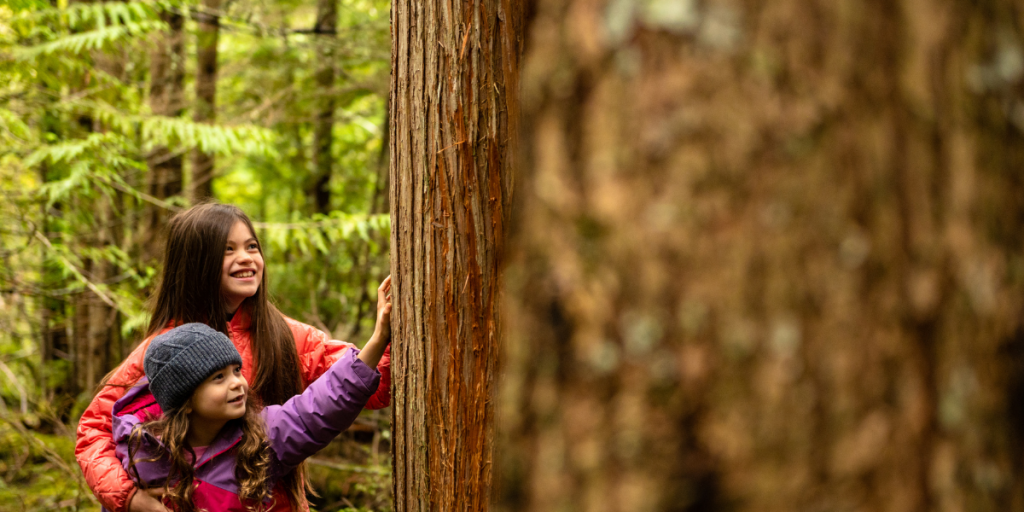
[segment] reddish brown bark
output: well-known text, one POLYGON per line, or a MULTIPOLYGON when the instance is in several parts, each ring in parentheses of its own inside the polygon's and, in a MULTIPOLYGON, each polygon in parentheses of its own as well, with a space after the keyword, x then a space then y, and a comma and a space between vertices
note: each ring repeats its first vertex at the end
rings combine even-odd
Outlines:
POLYGON ((517 77, 521 46, 521 6, 509 1, 413 2, 402 0, 392 5, 392 95, 390 101, 390 199, 392 223, 391 261, 396 308, 393 341, 394 476, 396 511, 487 510, 491 490, 493 404, 499 343, 498 294, 498 269, 512 189, 512 174, 518 110, 517 77))
POLYGON ((1022 383, 1024 379, 1024 275, 1020 253, 1024 237, 1024 135, 1007 102, 1021 101, 1024 12, 1011 0, 975 4, 946 0, 641 2, 556 0, 539 2, 523 73, 524 155, 510 259, 504 392, 501 509, 518 511, 795 510, 1024 510, 1022 383))

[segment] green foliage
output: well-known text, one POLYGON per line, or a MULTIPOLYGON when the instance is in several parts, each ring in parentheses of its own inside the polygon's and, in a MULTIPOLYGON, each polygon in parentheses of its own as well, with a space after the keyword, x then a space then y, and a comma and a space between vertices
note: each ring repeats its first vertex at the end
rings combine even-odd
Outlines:
POLYGON ((3 477, 0 481, 0 511, 57 509, 79 511, 100 510, 77 467, 74 456, 74 440, 70 432, 62 426, 60 433, 45 433, 30 429, 18 419, 5 412, 0 414, 0 473, 3 477))
POLYGON ((166 29, 165 24, 154 20, 147 20, 138 22, 132 22, 121 25, 104 26, 80 33, 67 35, 35 46, 19 48, 13 55, 17 58, 23 60, 29 60, 61 54, 79 55, 89 51, 108 49, 127 38, 135 37, 150 31, 166 29))
MULTIPOLYGON (((334 337, 362 344, 373 328, 376 285, 388 274, 387 164, 382 145, 389 70, 388 1, 339 0, 338 38, 309 34, 317 4, 312 0, 230 1, 222 12, 208 13, 194 0, 150 0, 99 3, 37 0, 10 0, 0 5, 0 473, 0 510, 70 509, 95 511, 96 505, 83 485, 71 451, 74 423, 93 392, 82 369, 94 303, 108 307, 102 321, 112 329, 105 370, 114 366, 141 338, 149 319, 146 302, 156 286, 160 267, 147 251, 146 223, 154 212, 170 213, 188 205, 189 156, 195 149, 216 155, 214 194, 218 200, 239 205, 253 218, 264 245, 272 295, 286 314, 329 331, 334 337), (150 105, 151 57, 157 37, 168 34, 165 12, 181 13, 186 21, 185 112, 177 117, 155 115, 150 105), (194 47, 197 11, 221 16, 216 124, 194 123, 190 109, 195 71, 194 47), (334 100, 334 173, 330 181, 330 211, 318 214, 309 195, 313 154, 312 127, 320 100, 329 94, 334 100), (178 196, 155 198, 150 187, 152 158, 160 151, 184 159, 184 191, 178 196), (314 82, 322 47, 330 45, 338 78, 334 87, 326 91, 314 82)), ((379 510, 390 488, 387 465, 356 457, 320 470, 327 482, 343 477, 353 483, 341 491, 352 510, 379 510), (351 471, 351 467, 374 467, 370 472, 351 471)))

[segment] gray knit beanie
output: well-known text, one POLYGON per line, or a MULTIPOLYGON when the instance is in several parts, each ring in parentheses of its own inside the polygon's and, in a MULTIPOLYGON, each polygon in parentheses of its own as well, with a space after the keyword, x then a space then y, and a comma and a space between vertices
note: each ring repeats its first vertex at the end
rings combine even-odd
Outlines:
POLYGON ((150 391, 164 411, 169 411, 181 406, 190 398, 194 390, 212 373, 231 364, 241 365, 242 361, 238 351, 227 336, 204 324, 198 323, 189 323, 177 327, 154 338, 147 349, 144 360, 144 369, 149 381, 150 391))

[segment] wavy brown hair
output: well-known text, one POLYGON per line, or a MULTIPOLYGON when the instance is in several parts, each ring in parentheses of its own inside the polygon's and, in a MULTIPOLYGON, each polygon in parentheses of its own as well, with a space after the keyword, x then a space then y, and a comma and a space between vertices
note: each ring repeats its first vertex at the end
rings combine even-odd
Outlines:
MULTIPOLYGON (((261 255, 262 247, 251 221, 241 209, 232 205, 207 203, 197 205, 176 215, 169 221, 163 271, 147 336, 153 336, 173 322, 178 324, 200 322, 228 335, 227 327, 228 319, 221 297, 222 268, 228 234, 236 222, 243 221, 255 238, 261 255)), ((253 359, 252 390, 261 405, 281 404, 301 392, 304 387, 295 340, 281 313, 270 301, 267 289, 268 271, 264 265, 263 277, 256 294, 244 300, 239 309, 250 314, 250 336, 253 359)), ((295 506, 304 502, 304 464, 284 477, 283 484, 295 506)))
MULTIPOLYGON (((195 474, 193 464, 196 454, 186 440, 190 425, 188 404, 171 411, 165 412, 161 418, 137 425, 133 430, 128 441, 129 472, 142 490, 146 488, 146 482, 142 481, 136 466, 141 462, 153 462, 166 458, 170 463, 169 473, 164 483, 165 499, 169 500, 177 512, 196 512, 193 500, 195 474), (145 432, 161 440, 151 458, 135 459, 138 451, 144 441, 145 432)), ((242 437, 235 450, 236 465, 235 476, 239 486, 239 499, 250 511, 259 512, 265 510, 264 501, 272 496, 272 490, 268 483, 269 471, 271 463, 271 450, 264 424, 251 398, 247 397, 247 410, 244 416, 236 420, 242 430, 242 437)), ((293 503, 297 503, 297 496, 289 495, 293 503)))

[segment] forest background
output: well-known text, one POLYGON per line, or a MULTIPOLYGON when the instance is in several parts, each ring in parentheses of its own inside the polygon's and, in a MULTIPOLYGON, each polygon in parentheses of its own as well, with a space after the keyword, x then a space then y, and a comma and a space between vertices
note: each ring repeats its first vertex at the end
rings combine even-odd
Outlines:
MULTIPOLYGON (((148 320, 147 301, 159 276, 163 226, 173 213, 207 197, 241 206, 254 220, 263 242, 271 290, 282 312, 360 346, 373 330, 375 289, 388 267, 386 103, 389 73, 389 3, 381 0, 152 0, 98 3, 69 0, 14 0, 0 5, 0 437, 0 510, 98 510, 73 457, 74 426, 100 379, 142 339, 148 320)), ((312 502, 319 510, 383 510, 391 507, 387 411, 364 414, 353 428, 312 461, 312 479, 321 496, 312 502)))
POLYGON ((0 421, 1 509, 94 508, 70 457, 73 423, 96 382, 138 340, 159 263, 161 228, 172 212, 207 196, 246 207, 264 239, 273 291, 284 312, 357 343, 368 333, 371 289, 388 270, 394 279, 392 436, 382 415, 367 416, 314 465, 321 509, 469 510, 590 511, 816 510, 1024 511, 1024 174, 1024 10, 1013 0, 694 0, 396 1, 386 4, 317 0, 315 4, 207 0, 53 4, 23 0, 0 7, 0 168, 2 183, 0 421))

